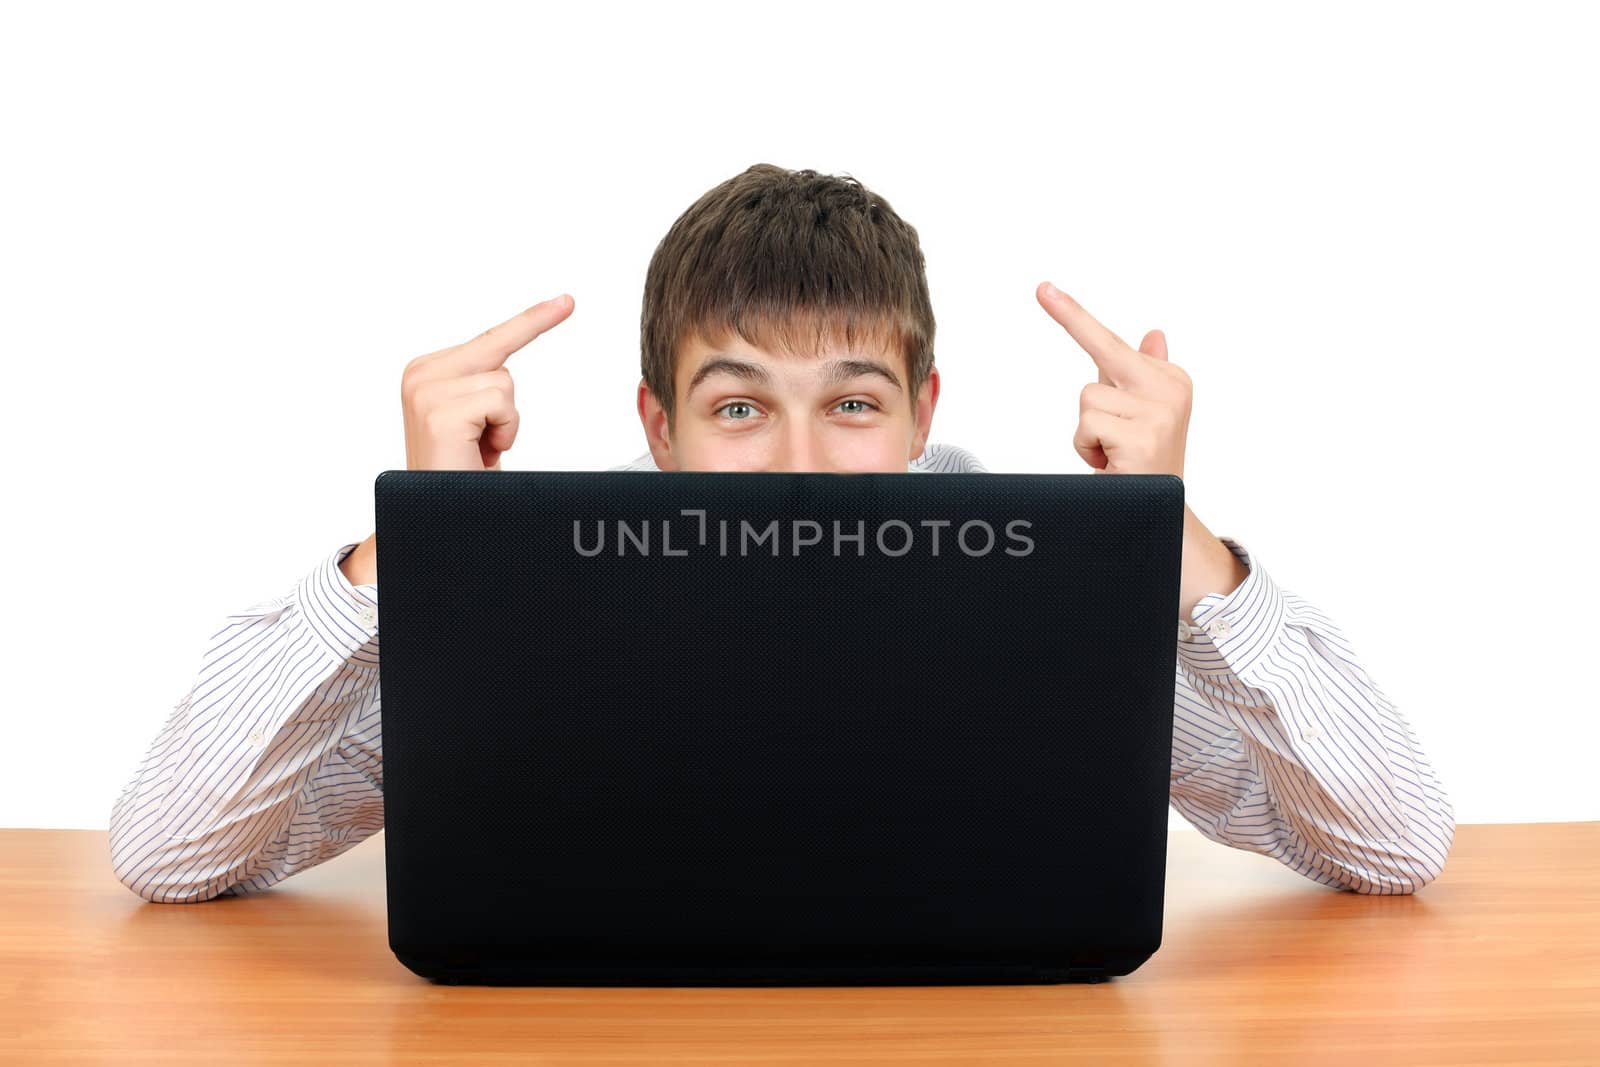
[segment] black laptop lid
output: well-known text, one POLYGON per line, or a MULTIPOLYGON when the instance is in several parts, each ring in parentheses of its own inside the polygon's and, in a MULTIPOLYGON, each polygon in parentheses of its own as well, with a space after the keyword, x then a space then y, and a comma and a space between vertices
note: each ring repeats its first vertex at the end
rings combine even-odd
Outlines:
POLYGON ((1183 509, 1183 483, 1172 475, 878 474, 590 471, 389 471, 375 480, 382 628, 381 673, 390 948, 410 968, 435 980, 529 984, 790 984, 1050 981, 1128 973, 1160 945, 1183 509))

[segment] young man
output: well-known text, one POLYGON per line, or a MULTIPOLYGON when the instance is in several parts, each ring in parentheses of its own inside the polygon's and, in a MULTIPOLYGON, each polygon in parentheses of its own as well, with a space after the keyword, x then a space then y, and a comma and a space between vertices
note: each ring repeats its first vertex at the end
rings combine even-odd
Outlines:
MULTIPOLYGON (((934 323, 917 231, 856 180, 759 164, 708 191, 676 221, 651 257, 644 294, 637 406, 649 450, 617 469, 945 472, 985 470, 969 451, 927 441, 940 387, 933 352, 934 323)), ((1328 616, 1276 583, 1238 540, 1215 537, 1185 508, 1170 802, 1207 837, 1272 857, 1320 884, 1367 893, 1410 893, 1438 877, 1454 837, 1453 808, 1411 730, 1328 616)), ((179 702, 111 810, 110 850, 116 876, 147 901, 184 902, 259 891, 350 848, 381 828, 383 807, 375 536, 336 548, 281 595, 227 617, 211 641, 190 692, 179 702)), ((507 358, 573 312, 566 294, 534 306, 466 343, 413 359, 401 378, 408 469, 498 469, 519 428, 507 358)), ((1153 330, 1136 351, 1049 284, 1035 296, 1098 366, 1098 380, 1083 389, 1074 449, 1097 472, 1182 474, 1192 385, 1153 330)))

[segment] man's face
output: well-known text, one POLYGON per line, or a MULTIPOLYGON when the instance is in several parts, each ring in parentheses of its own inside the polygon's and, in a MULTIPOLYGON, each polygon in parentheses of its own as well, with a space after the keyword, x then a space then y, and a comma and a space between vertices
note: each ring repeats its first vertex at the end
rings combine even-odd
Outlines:
POLYGON ((713 346, 696 337, 680 351, 675 372, 676 418, 669 438, 664 408, 640 379, 637 404, 654 460, 661 470, 714 471, 906 472, 908 463, 922 454, 939 390, 939 373, 933 369, 913 408, 902 355, 894 352, 828 349, 801 358, 769 353, 735 338, 713 346))

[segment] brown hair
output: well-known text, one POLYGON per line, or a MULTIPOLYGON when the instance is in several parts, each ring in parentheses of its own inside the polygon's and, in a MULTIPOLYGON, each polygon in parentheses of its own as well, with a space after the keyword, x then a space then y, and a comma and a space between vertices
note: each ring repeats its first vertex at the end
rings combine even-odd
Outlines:
POLYGON ((677 353, 695 334, 712 346, 735 334, 754 346, 794 355, 814 352, 827 341, 853 351, 858 345, 902 353, 912 405, 932 369, 935 326, 917 231, 895 213, 887 201, 848 175, 840 177, 758 163, 707 191, 675 221, 654 251, 647 270, 641 319, 641 367, 643 379, 665 409, 670 433, 675 413, 674 373, 677 353))

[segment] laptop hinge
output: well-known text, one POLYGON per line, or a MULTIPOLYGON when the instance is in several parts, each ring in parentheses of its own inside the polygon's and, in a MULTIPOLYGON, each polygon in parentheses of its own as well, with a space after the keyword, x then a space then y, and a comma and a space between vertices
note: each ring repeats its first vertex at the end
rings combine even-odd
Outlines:
POLYGON ((1109 977, 1105 960, 1097 956, 1074 954, 1070 962, 1064 965, 1059 963, 1040 963, 1035 966, 1043 982, 1097 982, 1104 981, 1109 977))

